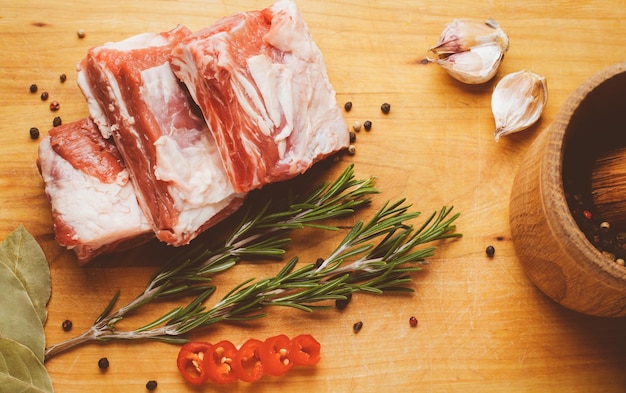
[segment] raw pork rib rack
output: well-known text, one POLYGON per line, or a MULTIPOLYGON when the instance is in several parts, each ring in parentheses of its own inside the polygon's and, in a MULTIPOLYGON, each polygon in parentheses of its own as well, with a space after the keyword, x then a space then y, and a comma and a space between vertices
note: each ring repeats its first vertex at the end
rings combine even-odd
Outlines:
POLYGON ((55 220, 55 236, 60 244, 74 250, 80 263, 85 263, 101 253, 110 252, 155 236, 165 243, 176 246, 187 244, 200 233, 239 208, 247 192, 270 183, 290 179, 304 172, 316 162, 348 146, 349 134, 327 75, 321 52, 313 40, 307 25, 292 0, 282 0, 265 9, 231 15, 194 34, 182 25, 164 33, 146 33, 90 49, 85 58, 77 66, 79 86, 87 101, 90 118, 52 129, 40 146, 38 162, 55 220), (103 159, 97 161, 84 159, 90 154, 103 159), (97 172, 100 162, 107 164, 97 172))

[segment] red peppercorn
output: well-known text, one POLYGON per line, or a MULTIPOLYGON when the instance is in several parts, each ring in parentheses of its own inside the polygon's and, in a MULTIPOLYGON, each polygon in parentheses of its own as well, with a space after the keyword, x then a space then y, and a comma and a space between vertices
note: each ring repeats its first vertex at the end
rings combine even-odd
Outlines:
POLYGON ((52 111, 56 111, 60 109, 60 105, 58 101, 52 101, 50 104, 50 110, 52 111))
POLYGON ((409 323, 411 327, 416 327, 418 325, 418 321, 416 317, 415 316, 411 316, 409 319, 409 323))
POLYGON ((589 210, 585 210, 584 209, 583 214, 586 219, 590 219, 592 218, 592 214, 589 210))

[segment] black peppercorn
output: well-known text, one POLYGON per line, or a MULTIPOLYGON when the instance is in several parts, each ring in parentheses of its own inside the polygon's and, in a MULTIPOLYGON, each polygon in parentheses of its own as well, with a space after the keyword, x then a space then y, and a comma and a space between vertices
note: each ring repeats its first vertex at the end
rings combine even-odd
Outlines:
POLYGON ((488 257, 493 257, 495 253, 495 248, 491 245, 487 247, 485 251, 488 257))
POLYGON ((350 140, 349 138, 351 144, 355 142, 356 140, 356 133, 352 131, 349 132, 349 136, 350 140))
POLYGON ((67 77, 65 73, 61 73, 63 74, 60 74, 59 78, 61 83, 64 83, 66 81, 67 77))
POLYGON ((31 127, 29 131, 30 133, 30 138, 34 140, 38 139, 40 135, 40 133, 39 129, 35 127, 31 127))
POLYGON ((67 332, 71 330, 73 326, 72 321, 68 320, 64 320, 62 323, 62 329, 67 332))
POLYGON ((98 363, 98 367, 102 370, 104 370, 108 369, 109 366, 109 362, 107 358, 106 357, 102 357, 104 358, 99 359, 98 363))
POLYGON ((42 101, 46 101, 47 100, 49 96, 48 92, 44 91, 45 92, 42 92, 40 97, 42 101))
POLYGON ((58 116, 53 119, 53 126, 56 127, 60 126, 62 124, 62 120, 61 117, 58 116))
POLYGON ((52 111, 56 111, 60 109, 60 103, 57 101, 52 101, 50 104, 50 110, 52 111))
POLYGON ((33 93, 37 92, 38 88, 39 87, 35 84, 31 84, 29 88, 29 90, 32 94, 33 93))
POLYGON ((350 293, 348 294, 347 294, 345 299, 338 299, 335 301, 335 305, 337 309, 342 310, 346 308, 352 297, 352 294, 350 293))
POLYGON ((153 380, 151 380, 146 383, 146 389, 150 391, 152 391, 156 389, 158 384, 157 385, 157 381, 153 380))
POLYGON ((372 122, 368 120, 366 120, 363 124, 363 126, 366 131, 370 131, 372 126, 372 122))
POLYGON ((363 322, 361 321, 357 321, 353 326, 353 330, 356 334, 357 333, 361 330, 363 326, 363 322))
POLYGON ((344 106, 345 111, 349 112, 352 108, 352 103, 353 102, 349 101, 345 103, 344 106))
POLYGON ((390 111, 390 104, 388 103, 383 103, 381 106, 381 110, 384 114, 388 114, 390 111))

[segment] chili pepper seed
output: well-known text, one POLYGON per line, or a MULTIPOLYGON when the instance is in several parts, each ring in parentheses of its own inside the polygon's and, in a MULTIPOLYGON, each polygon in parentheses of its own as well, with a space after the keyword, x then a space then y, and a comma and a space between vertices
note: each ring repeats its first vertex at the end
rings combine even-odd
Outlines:
POLYGON ((73 326, 72 321, 68 320, 64 320, 62 323, 62 329, 67 332, 71 330, 73 326))
POLYGON ((42 92, 40 97, 42 101, 46 101, 47 100, 49 96, 48 92, 44 91, 45 92, 42 92))
POLYGON ((52 101, 50 104, 50 110, 52 111, 56 111, 60 109, 60 105, 58 101, 52 101))
POLYGON ((353 102, 349 101, 345 103, 344 106, 345 111, 348 112, 352 109, 352 103, 353 102))
POLYGON ((363 326, 363 322, 361 321, 357 321, 353 326, 353 330, 356 334, 357 333, 361 330, 363 326))
POLYGON ((390 112, 390 108, 391 108, 389 103, 383 103, 381 106, 381 110, 384 114, 388 114, 390 112))
POLYGON ((29 131, 30 135, 30 138, 34 140, 38 139, 40 135, 40 132, 38 128, 36 127, 31 127, 29 131))
POLYGON ((490 245, 489 247, 488 245, 485 251, 488 257, 493 257, 495 253, 495 249, 494 247, 490 245))
POLYGON ((409 319, 409 323, 411 327, 416 327, 418 325, 418 321, 416 317, 415 316, 411 316, 409 319))
POLYGON ((372 126, 372 122, 370 120, 366 120, 363 124, 363 126, 366 131, 370 131, 372 126))
POLYGON ((158 385, 156 380, 151 380, 146 383, 146 389, 150 391, 152 391, 156 389, 158 385))
POLYGON ((38 86, 35 84, 31 84, 29 88, 29 91, 32 93, 36 93, 38 89, 38 86))
POLYGON ((106 357, 102 357, 104 358, 99 359, 98 363, 98 367, 102 370, 104 370, 108 369, 109 366, 109 362, 107 358, 106 357))

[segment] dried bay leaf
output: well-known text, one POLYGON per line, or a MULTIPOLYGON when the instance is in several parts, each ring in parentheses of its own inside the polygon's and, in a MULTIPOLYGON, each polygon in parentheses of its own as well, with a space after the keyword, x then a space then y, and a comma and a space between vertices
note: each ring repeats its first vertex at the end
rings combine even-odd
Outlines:
POLYGON ((29 348, 15 341, 5 338, 0 337, 0 391, 4 392, 43 393, 53 392, 53 386, 49 375, 46 369, 29 348))
POLYGON ((0 263, 8 266, 21 282, 29 296, 43 326, 47 317, 47 310, 46 306, 50 298, 51 292, 51 280, 49 266, 42 249, 32 235, 25 229, 22 224, 11 233, 7 237, 0 245, 0 263))
POLYGON ((0 337, 8 338, 18 342, 28 347, 42 363, 44 359, 45 338, 43 326, 27 293, 20 281, 10 268, 3 264, 0 264, 0 337))

